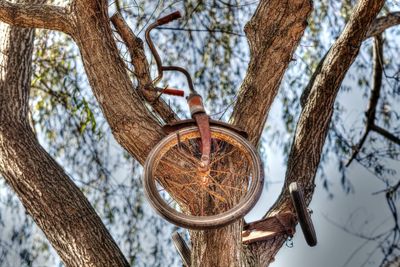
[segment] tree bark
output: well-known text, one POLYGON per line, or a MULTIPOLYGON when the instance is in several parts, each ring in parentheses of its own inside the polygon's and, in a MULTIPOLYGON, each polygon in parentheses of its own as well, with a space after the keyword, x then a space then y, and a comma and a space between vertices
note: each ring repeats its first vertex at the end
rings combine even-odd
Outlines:
MULTIPOLYGON (((305 196, 308 204, 311 200, 314 189, 314 181, 333 111, 333 106, 341 84, 346 73, 356 57, 362 42, 366 36, 367 32, 383 5, 385 1, 369 0, 360 0, 355 7, 348 23, 340 36, 330 49, 318 74, 315 78, 311 87, 310 94, 301 113, 296 129, 289 157, 285 180, 285 184, 279 198, 265 216, 272 216, 281 212, 290 211, 292 206, 288 190, 288 185, 295 180, 305 188, 305 196)), ((271 250, 277 252, 284 242, 286 238, 282 235, 272 240, 259 244, 255 243, 253 246, 268 246, 270 250, 264 253, 271 254, 271 250)))
POLYGON ((117 141, 132 155, 141 163, 143 164, 152 147, 164 136, 158 120, 154 115, 146 106, 145 102, 135 90, 126 70, 125 64, 120 56, 114 39, 112 33, 110 22, 108 15, 108 6, 106 2, 90 0, 92 1, 77 0, 72 13, 72 21, 74 28, 72 35, 78 46, 81 53, 85 70, 94 94, 104 114, 117 141))
MULTIPOLYGON (((358 54, 361 45, 370 27, 383 5, 384 0, 360 0, 355 7, 348 23, 340 36, 330 49, 325 59, 320 71, 314 80, 311 89, 310 94, 300 116, 296 129, 293 143, 289 156, 288 166, 285 179, 285 184, 287 185, 294 181, 298 181, 302 183, 306 190, 306 198, 310 201, 312 196, 314 180, 322 150, 329 127, 335 100, 344 76, 358 54)), ((270 212, 270 214, 290 208, 290 203, 288 197, 288 188, 285 186, 283 191, 280 197, 270 212)))
MULTIPOLYGON (((29 128, 27 121, 27 80, 15 90, 4 86, 12 81, 21 81, 31 73, 28 69, 13 76, 7 72, 10 67, 1 72, 0 111, 0 170, 6 177, 40 227, 44 230, 49 239, 67 265, 76 266, 125 266, 127 263, 88 202, 62 170, 40 147, 29 128), (21 139, 17 143, 15 135, 21 139)), ((157 116, 147 106, 141 95, 133 87, 112 35, 106 1, 94 0, 75 0, 69 8, 61 10, 48 7, 55 15, 49 21, 39 14, 30 16, 25 12, 24 5, 12 5, 0 0, 0 20, 21 26, 40 27, 64 31, 72 36, 80 49, 86 73, 95 96, 118 142, 142 164, 152 147, 164 136, 157 116), (23 14, 15 19, 11 14, 23 14)), ((306 20, 312 9, 310 0, 262 0, 245 30, 249 41, 251 60, 231 119, 232 123, 248 132, 251 141, 255 146, 260 138, 269 110, 278 91, 281 80, 307 24, 306 20)), ((360 0, 345 30, 330 50, 313 82, 298 124, 289 159, 285 185, 293 181, 301 181, 306 187, 307 200, 311 200, 313 183, 330 121, 337 92, 345 74, 358 52, 361 43, 382 5, 384 0, 360 0)), ((193 266, 268 266, 285 240, 284 236, 242 247, 241 239, 242 220, 217 230, 191 232, 193 266)), ((267 215, 271 215, 291 209, 286 185, 278 200, 267 215)), ((21 48, 14 41, 15 51, 21 48)), ((22 66, 30 65, 26 58, 22 66)), ((9 56, 1 61, 11 60, 9 56)))
POLYGON ((312 2, 309 0, 290 0, 286 1, 274 0, 269 1, 260 1, 255 14, 245 27, 246 35, 248 39, 250 51, 250 61, 249 66, 238 96, 231 119, 232 123, 248 132, 250 141, 255 145, 257 145, 262 133, 269 111, 278 92, 281 81, 285 71, 292 60, 293 54, 307 26, 307 19, 312 9, 312 2))
POLYGON ((394 259, 388 262, 383 266, 385 267, 395 267, 399 266, 400 262, 400 256, 399 256, 394 259))
POLYGON ((0 47, 0 107, 0 172, 7 182, 16 193, 29 214, 43 231, 50 242, 67 266, 128 266, 127 262, 116 244, 91 205, 82 193, 54 160, 46 152, 39 144, 28 122, 28 103, 30 83, 34 34, 34 30, 2 25, 0 27, 1 40, 0 47))

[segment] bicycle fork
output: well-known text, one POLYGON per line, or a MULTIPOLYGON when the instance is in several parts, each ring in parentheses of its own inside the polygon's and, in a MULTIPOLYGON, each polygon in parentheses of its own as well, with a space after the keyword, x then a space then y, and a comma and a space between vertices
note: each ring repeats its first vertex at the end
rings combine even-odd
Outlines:
MULTIPOLYGON (((204 108, 202 97, 195 91, 191 77, 188 71, 182 67, 174 66, 163 66, 161 59, 152 41, 150 34, 151 30, 157 27, 168 23, 174 20, 181 18, 181 12, 177 11, 159 19, 148 27, 145 33, 146 41, 154 57, 157 66, 158 74, 157 78, 152 82, 151 87, 163 94, 179 96, 184 96, 184 92, 182 90, 171 88, 160 88, 155 85, 162 79, 164 71, 177 71, 183 73, 186 77, 190 92, 189 96, 187 97, 187 101, 190 111, 192 117, 195 121, 199 130, 201 141, 201 158, 199 166, 199 171, 206 173, 210 169, 211 135, 209 117, 204 108)), ((207 181, 206 175, 203 175, 203 182, 206 183, 207 181)))

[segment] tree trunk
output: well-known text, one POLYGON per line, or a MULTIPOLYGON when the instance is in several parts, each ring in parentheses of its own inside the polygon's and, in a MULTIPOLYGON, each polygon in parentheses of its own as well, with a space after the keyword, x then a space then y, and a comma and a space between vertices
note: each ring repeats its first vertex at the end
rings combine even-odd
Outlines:
MULTIPOLYGON (((7 27, 2 39, 0 94, 0 171, 20 197, 25 207, 45 233, 65 263, 70 266, 128 266, 126 261, 90 204, 61 168, 39 145, 28 124, 27 110, 33 31, 7 27)), ((43 10, 36 5, 34 14, 29 14, 29 6, 24 5, 12 6, 6 1, 0 1, 0 18, 8 23, 31 27, 42 27, 64 31, 72 36, 80 49, 86 73, 93 91, 117 141, 142 164, 152 147, 164 136, 156 115, 147 106, 139 93, 135 91, 113 37, 109 21, 107 1, 93 0, 74 0, 72 5, 66 9, 47 6, 43 10)), ((311 0, 262 0, 246 29, 251 55, 251 61, 233 112, 231 122, 249 132, 251 142, 256 145, 261 135, 270 108, 279 88, 280 82, 307 25, 306 20, 312 9, 311 0)), ((298 180, 311 187, 306 189, 307 199, 311 199, 313 182, 328 129, 334 103, 341 81, 358 52, 359 47, 370 25, 383 4, 383 0, 360 0, 344 33, 331 49, 314 79, 297 127, 288 163, 286 183, 298 180)), ((242 220, 220 229, 205 231, 191 231, 192 266, 266 266, 272 261, 285 240, 284 236, 242 247, 241 239, 242 220)), ((286 187, 268 216, 292 209, 286 187)))
POLYGON ((82 193, 60 167, 46 152, 39 144, 28 122, 28 103, 30 83, 34 33, 34 29, 24 29, 1 24, 0 33, 1 37, 0 50, 0 114, 0 172, 18 196, 25 208, 45 234, 64 262, 68 266, 128 266, 127 262, 119 249, 93 208, 82 193))
POLYGON ((243 257, 241 236, 243 223, 239 220, 227 226, 215 230, 197 231, 190 231, 191 242, 192 246, 192 267, 209 266, 222 266, 231 267, 242 266, 243 257))

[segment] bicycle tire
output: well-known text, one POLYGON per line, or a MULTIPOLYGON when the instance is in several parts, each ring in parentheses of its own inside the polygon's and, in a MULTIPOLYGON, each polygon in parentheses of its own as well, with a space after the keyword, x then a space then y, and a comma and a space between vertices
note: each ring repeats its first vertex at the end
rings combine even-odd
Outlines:
POLYGON ((190 267, 191 265, 191 253, 189 248, 185 241, 182 237, 178 232, 174 232, 172 235, 172 238, 174 245, 178 252, 182 260, 184 266, 186 267, 190 267))
POLYGON ((161 157, 163 157, 175 143, 179 141, 179 138, 190 140, 189 138, 198 138, 199 135, 197 126, 190 126, 179 130, 170 134, 160 141, 151 151, 145 163, 143 174, 144 192, 149 202, 159 215, 168 221, 174 224, 185 228, 194 229, 212 229, 224 226, 244 216, 255 204, 260 197, 263 186, 263 174, 260 159, 254 147, 244 138, 238 134, 226 128, 218 126, 210 126, 212 138, 219 138, 230 142, 239 149, 251 164, 252 174, 252 180, 244 198, 236 205, 228 210, 216 215, 197 216, 178 211, 170 207, 162 198, 156 184, 157 181, 153 174, 156 172, 161 157))
POLYGON ((310 214, 308 210, 305 202, 304 195, 302 189, 298 186, 297 182, 293 182, 289 185, 289 189, 291 197, 297 216, 300 225, 305 239, 308 245, 312 247, 317 244, 317 238, 314 226, 311 219, 310 214))

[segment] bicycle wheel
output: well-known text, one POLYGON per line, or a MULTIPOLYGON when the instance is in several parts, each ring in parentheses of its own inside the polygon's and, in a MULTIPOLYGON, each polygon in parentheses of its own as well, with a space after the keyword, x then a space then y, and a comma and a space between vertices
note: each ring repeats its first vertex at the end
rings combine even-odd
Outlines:
POLYGON ((317 243, 317 239, 315 230, 311 219, 310 214, 305 203, 304 195, 302 190, 295 181, 289 185, 289 189, 292 200, 297 216, 299 222, 304 236, 306 241, 309 246, 315 246, 317 243))
POLYGON ((185 241, 182 237, 178 232, 174 232, 172 235, 172 239, 175 246, 182 260, 183 265, 186 267, 190 267, 191 265, 191 253, 189 248, 185 241))
POLYGON ((201 154, 201 140, 197 126, 184 128, 167 136, 158 143, 150 153, 145 163, 143 176, 145 193, 152 207, 165 219, 179 226, 192 229, 206 229, 215 228, 226 225, 244 216, 255 204, 261 193, 263 185, 263 178, 260 160, 253 146, 244 138, 231 130, 217 126, 211 126, 211 141, 210 168, 206 171, 199 169, 201 154))

